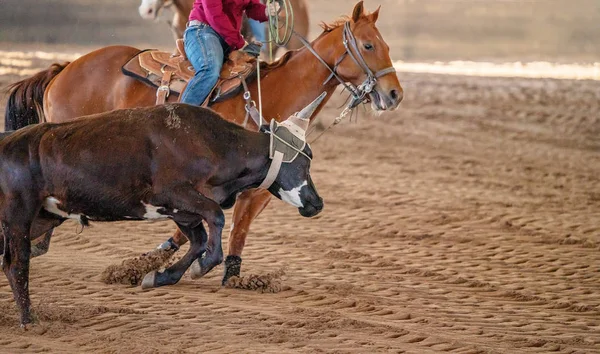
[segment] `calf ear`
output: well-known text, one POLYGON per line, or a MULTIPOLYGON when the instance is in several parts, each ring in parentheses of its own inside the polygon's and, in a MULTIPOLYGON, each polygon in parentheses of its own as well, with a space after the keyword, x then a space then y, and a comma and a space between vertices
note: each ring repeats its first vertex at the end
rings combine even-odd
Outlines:
POLYGON ((266 133, 270 132, 270 128, 269 124, 262 124, 264 125, 260 126, 259 131, 265 133, 266 133))
POLYGON ((358 22, 359 19, 364 16, 364 8, 363 1, 361 0, 355 6, 352 15, 352 19, 355 23, 358 22))

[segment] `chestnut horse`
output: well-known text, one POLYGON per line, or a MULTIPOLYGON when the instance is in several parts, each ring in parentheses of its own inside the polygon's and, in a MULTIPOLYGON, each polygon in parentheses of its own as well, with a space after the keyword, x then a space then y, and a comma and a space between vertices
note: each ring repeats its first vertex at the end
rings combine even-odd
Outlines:
MULTIPOLYGON (((141 17, 145 19, 155 20, 163 8, 172 8, 174 14, 172 20, 168 23, 176 40, 182 38, 184 33, 189 16, 193 6, 194 0, 142 0, 138 9, 141 17)), ((293 10, 294 30, 304 37, 308 37, 309 25, 308 8, 306 0, 289 0, 293 10)), ((293 50, 301 48, 302 44, 298 38, 292 37, 285 47, 287 50, 293 50)), ((248 39, 248 34, 244 36, 248 39)), ((246 28, 249 26, 242 26, 246 28)))
MULTIPOLYGON (((350 18, 328 25, 323 25, 324 32, 305 49, 289 52, 273 64, 261 65, 262 107, 263 115, 278 121, 300 110, 324 91, 328 93, 326 101, 334 90, 341 84, 352 91, 356 102, 370 99, 374 109, 380 111, 396 109, 403 97, 403 92, 389 55, 389 50, 375 24, 379 14, 379 9, 370 14, 365 14, 362 0, 356 4, 350 18)), ((6 111, 6 130, 14 130, 44 119, 53 122, 63 122, 82 116, 116 109, 155 105, 156 89, 121 73, 121 68, 128 60, 140 51, 134 47, 114 46, 100 49, 81 57, 67 65, 54 64, 48 70, 13 85, 6 111)), ((233 215, 233 226, 230 232, 228 256, 225 263, 225 274, 229 276, 240 274, 241 255, 251 223, 262 211, 271 199, 269 193, 259 189, 244 192, 238 196, 233 215)), ((243 93, 224 101, 216 103, 210 107, 230 121, 242 125, 246 111, 243 93)), ((247 83, 252 97, 258 97, 258 84, 254 81, 247 83)), ((179 246, 187 241, 178 230, 172 239, 179 246)), ((256 130, 257 126, 250 119, 248 128, 256 130)), ((178 99, 171 95, 169 101, 174 102, 178 99)), ((316 113, 324 106, 323 101, 316 113)))

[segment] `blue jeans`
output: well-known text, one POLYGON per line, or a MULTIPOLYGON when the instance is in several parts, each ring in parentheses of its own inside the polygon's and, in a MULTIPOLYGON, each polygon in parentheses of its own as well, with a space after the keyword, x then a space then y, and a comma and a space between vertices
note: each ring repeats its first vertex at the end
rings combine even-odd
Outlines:
POLYGON ((266 43, 267 41, 266 37, 265 24, 255 20, 248 18, 248 23, 255 39, 256 40, 263 43, 266 43))
POLYGON ((225 53, 228 47, 224 40, 209 26, 205 24, 191 26, 186 29, 184 33, 184 42, 186 54, 188 58, 195 70, 195 74, 190 80, 181 97, 180 102, 196 105, 201 105, 205 100, 218 80, 220 72, 224 62, 225 53))

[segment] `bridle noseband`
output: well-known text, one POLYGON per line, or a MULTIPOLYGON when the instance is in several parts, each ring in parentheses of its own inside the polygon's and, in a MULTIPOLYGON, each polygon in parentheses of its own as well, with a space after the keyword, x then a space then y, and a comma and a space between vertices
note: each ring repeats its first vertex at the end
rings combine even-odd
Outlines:
POLYGON ((325 86, 331 79, 335 78, 351 93, 352 99, 347 108, 351 109, 368 99, 367 95, 373 91, 377 83, 377 79, 385 75, 397 72, 393 66, 383 69, 375 73, 369 68, 358 47, 357 41, 350 27, 350 21, 346 21, 344 25, 342 39, 345 49, 344 54, 337 60, 332 69, 325 61, 314 49, 309 42, 305 38, 294 31, 294 33, 308 50, 328 69, 331 73, 323 83, 325 86), (337 68, 348 55, 363 71, 367 76, 364 82, 357 86, 345 80, 337 73, 337 68))

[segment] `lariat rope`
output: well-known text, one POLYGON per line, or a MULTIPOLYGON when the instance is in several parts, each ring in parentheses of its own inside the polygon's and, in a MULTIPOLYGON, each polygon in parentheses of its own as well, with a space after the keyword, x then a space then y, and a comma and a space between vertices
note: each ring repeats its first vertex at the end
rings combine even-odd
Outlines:
MULTIPOLYGON (((282 38, 280 37, 279 28, 279 13, 273 15, 268 11, 268 19, 269 49, 270 59, 271 63, 273 59, 273 55, 272 44, 273 42, 279 46, 285 46, 289 41, 293 33, 294 21, 293 9, 290 3, 290 0, 267 0, 267 6, 275 1, 277 1, 280 5, 280 12, 283 8, 285 11, 285 21, 284 25, 285 31, 282 38)), ((257 57, 256 63, 257 69, 258 107, 259 105, 259 127, 263 125, 262 104, 260 66, 260 61, 257 57)))

